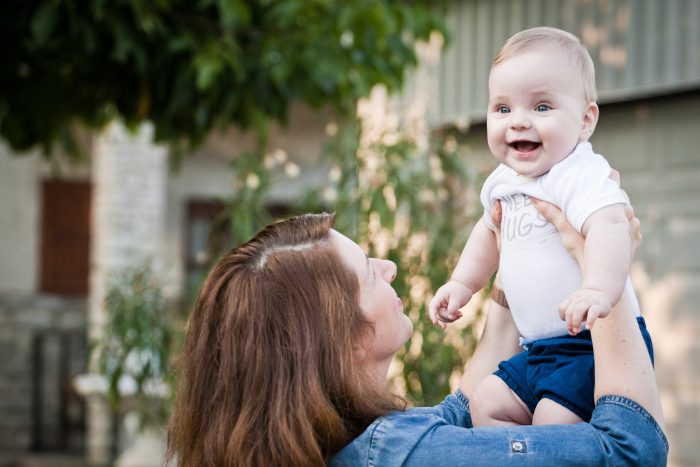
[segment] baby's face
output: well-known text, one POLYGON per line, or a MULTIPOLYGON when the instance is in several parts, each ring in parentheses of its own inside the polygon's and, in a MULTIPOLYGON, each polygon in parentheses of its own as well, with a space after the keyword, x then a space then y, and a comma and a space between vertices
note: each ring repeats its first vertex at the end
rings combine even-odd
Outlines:
POLYGON ((556 164, 570 154, 578 143, 587 140, 597 121, 598 111, 596 104, 585 102, 582 81, 576 68, 563 53, 555 50, 535 49, 507 59, 492 68, 489 80, 489 101, 487 117, 487 127, 488 143, 492 153, 497 160, 524 176, 535 177, 545 174, 556 164))

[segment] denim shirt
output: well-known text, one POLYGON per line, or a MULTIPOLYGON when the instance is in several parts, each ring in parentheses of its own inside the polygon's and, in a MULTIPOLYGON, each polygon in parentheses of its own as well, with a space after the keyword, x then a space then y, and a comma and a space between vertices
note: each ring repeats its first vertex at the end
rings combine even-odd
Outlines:
POLYGON ((559 425, 472 428, 468 399, 458 390, 435 407, 412 408, 404 412, 397 412, 381 417, 331 459, 329 466, 427 466, 431 467, 452 466, 563 466, 606 466, 629 465, 662 466, 667 462, 668 444, 665 436, 653 417, 636 402, 621 396, 604 396, 598 400, 590 423, 559 425))

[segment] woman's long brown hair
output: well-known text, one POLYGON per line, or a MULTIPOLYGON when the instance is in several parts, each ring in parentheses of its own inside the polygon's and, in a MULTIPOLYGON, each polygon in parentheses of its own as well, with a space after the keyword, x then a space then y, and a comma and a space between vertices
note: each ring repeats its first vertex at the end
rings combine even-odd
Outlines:
POLYGON ((359 287, 357 277, 345 265, 328 239, 335 217, 329 214, 307 214, 268 226, 247 243, 228 252, 211 271, 202 288, 190 317, 179 369, 176 399, 169 427, 168 457, 185 466, 292 466, 321 465, 368 426, 377 417, 403 407, 402 401, 384 389, 373 387, 357 365, 357 349, 373 329, 359 307, 359 287))

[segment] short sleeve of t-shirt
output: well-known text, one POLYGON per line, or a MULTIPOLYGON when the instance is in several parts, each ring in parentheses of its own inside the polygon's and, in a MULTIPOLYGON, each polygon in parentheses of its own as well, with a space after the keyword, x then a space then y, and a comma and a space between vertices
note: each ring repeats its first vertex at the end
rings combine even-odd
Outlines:
POLYGON ((600 209, 616 204, 625 204, 627 200, 624 194, 615 182, 610 179, 611 168, 605 158, 593 152, 589 143, 581 143, 575 152, 551 169, 549 173, 544 176, 543 182, 545 190, 550 193, 552 199, 563 211, 570 223, 580 232, 589 216, 600 209))
POLYGON ((482 220, 489 229, 493 231, 495 227, 491 217, 493 204, 493 199, 491 199, 491 194, 494 187, 505 179, 517 178, 517 174, 511 169, 505 165, 501 164, 488 176, 482 187, 480 194, 480 200, 484 209, 482 220))

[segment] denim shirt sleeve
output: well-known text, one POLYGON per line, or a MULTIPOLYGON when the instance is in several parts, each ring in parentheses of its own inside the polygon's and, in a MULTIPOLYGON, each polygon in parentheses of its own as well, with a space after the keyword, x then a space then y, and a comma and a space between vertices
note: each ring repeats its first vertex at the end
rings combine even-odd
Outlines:
POLYGON ((605 396, 598 401, 591 422, 567 425, 500 427, 483 427, 472 429, 467 400, 458 392, 434 407, 413 409, 379 418, 362 434, 337 454, 329 464, 333 466, 449 466, 508 465, 529 466, 592 465, 601 466, 638 465, 653 466, 666 464, 668 446, 665 436, 653 418, 638 404, 622 396, 605 396))

